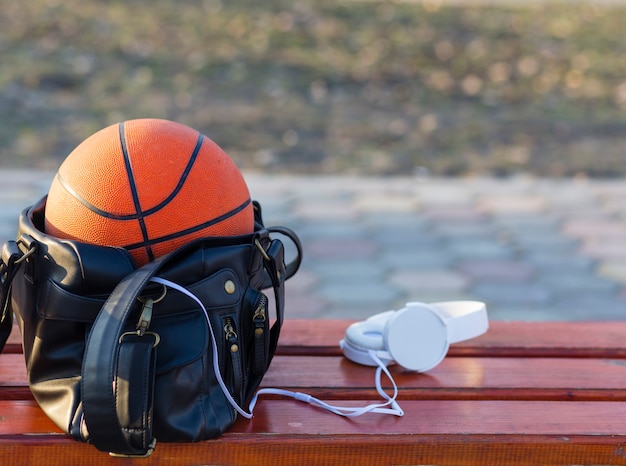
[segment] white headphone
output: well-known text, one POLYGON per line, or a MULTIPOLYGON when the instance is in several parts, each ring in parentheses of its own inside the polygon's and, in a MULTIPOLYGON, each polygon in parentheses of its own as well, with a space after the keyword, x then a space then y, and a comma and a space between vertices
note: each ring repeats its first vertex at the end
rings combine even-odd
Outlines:
POLYGON ((344 339, 340 341, 340 347, 347 358, 357 363, 370 366, 378 366, 378 362, 372 357, 372 352, 386 365, 394 362, 407 369, 419 372, 425 372, 437 366, 445 357, 451 344, 479 336, 488 330, 488 318, 485 304, 477 301, 451 301, 428 304, 417 302, 408 302, 404 308, 397 311, 393 310, 377 314, 363 321, 352 324, 346 330, 344 339))

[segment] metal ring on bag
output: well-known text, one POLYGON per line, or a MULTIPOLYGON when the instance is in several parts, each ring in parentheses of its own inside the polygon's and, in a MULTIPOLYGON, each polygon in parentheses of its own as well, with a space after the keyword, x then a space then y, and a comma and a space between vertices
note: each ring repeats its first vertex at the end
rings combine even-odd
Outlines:
POLYGON ((137 336, 152 335, 155 339, 154 344, 153 342, 152 348, 155 348, 159 345, 160 341, 160 336, 158 333, 149 331, 143 333, 145 334, 142 335, 137 332, 139 331, 133 331, 131 332, 125 332, 121 334, 118 340, 119 345, 120 343, 121 345, 126 336, 137 336))
POLYGON ((267 253, 263 247, 258 239, 255 239, 255 244, 257 248, 261 253, 263 257, 266 261, 270 261, 271 260, 267 253))
POLYGON ((32 246, 26 253, 16 260, 14 261, 14 265, 17 265, 23 262, 36 251, 36 247, 34 246, 32 246))
MULTIPOLYGON (((163 290, 160 296, 155 299, 152 300, 152 304, 156 304, 164 299, 167 293, 167 288, 165 285, 161 285, 163 289, 163 290)), ((149 298, 147 298, 143 296, 138 296, 137 298, 141 303, 145 304, 146 302, 149 298)))

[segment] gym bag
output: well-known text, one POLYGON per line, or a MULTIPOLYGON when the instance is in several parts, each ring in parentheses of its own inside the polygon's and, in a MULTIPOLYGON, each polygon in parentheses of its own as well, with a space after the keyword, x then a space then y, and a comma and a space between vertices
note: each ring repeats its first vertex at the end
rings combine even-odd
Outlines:
POLYGON ((21 332, 30 389, 39 405, 60 428, 74 438, 116 455, 150 455, 157 440, 167 442, 193 442, 217 437, 232 425, 238 414, 250 402, 274 355, 283 319, 285 280, 295 274, 301 262, 301 246, 296 233, 284 227, 264 228, 260 205, 255 201, 255 232, 249 235, 196 240, 135 270, 129 252, 122 248, 98 246, 56 238, 44 233, 45 197, 20 215, 17 239, 3 244, 0 266, 0 351, 9 335, 15 313, 21 332), (296 246, 295 258, 285 266, 283 242, 273 235, 290 239, 296 246), (271 289, 276 314, 270 326, 269 300, 262 290, 271 289))

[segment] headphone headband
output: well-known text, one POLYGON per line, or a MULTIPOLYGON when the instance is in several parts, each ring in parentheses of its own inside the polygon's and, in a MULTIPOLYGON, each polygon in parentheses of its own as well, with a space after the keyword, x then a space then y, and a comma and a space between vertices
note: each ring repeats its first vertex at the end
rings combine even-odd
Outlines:
MULTIPOLYGON (((430 306, 439 312, 446 322, 448 329, 448 337, 451 344, 471 339, 479 336, 486 332, 489 327, 486 307, 483 302, 473 301, 449 301, 445 302, 432 303, 430 306)), ((412 303, 407 303, 408 308, 412 303)))

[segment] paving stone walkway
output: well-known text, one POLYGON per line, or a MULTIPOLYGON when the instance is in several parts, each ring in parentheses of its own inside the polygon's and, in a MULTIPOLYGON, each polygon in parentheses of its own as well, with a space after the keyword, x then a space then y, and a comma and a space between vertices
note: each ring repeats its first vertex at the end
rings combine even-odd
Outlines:
MULTIPOLYGON (((378 178, 271 176, 245 173, 252 196, 262 203, 266 225, 286 225, 298 232, 304 246, 303 268, 287 285, 287 317, 292 318, 362 318, 377 312, 401 307, 408 301, 475 299, 487 302, 490 318, 494 320, 626 320, 626 181, 550 180, 523 177, 503 180, 486 178, 464 179, 378 178)), ((18 211, 46 193, 53 173, 1 170, 0 175, 0 240, 13 238, 18 211)))

